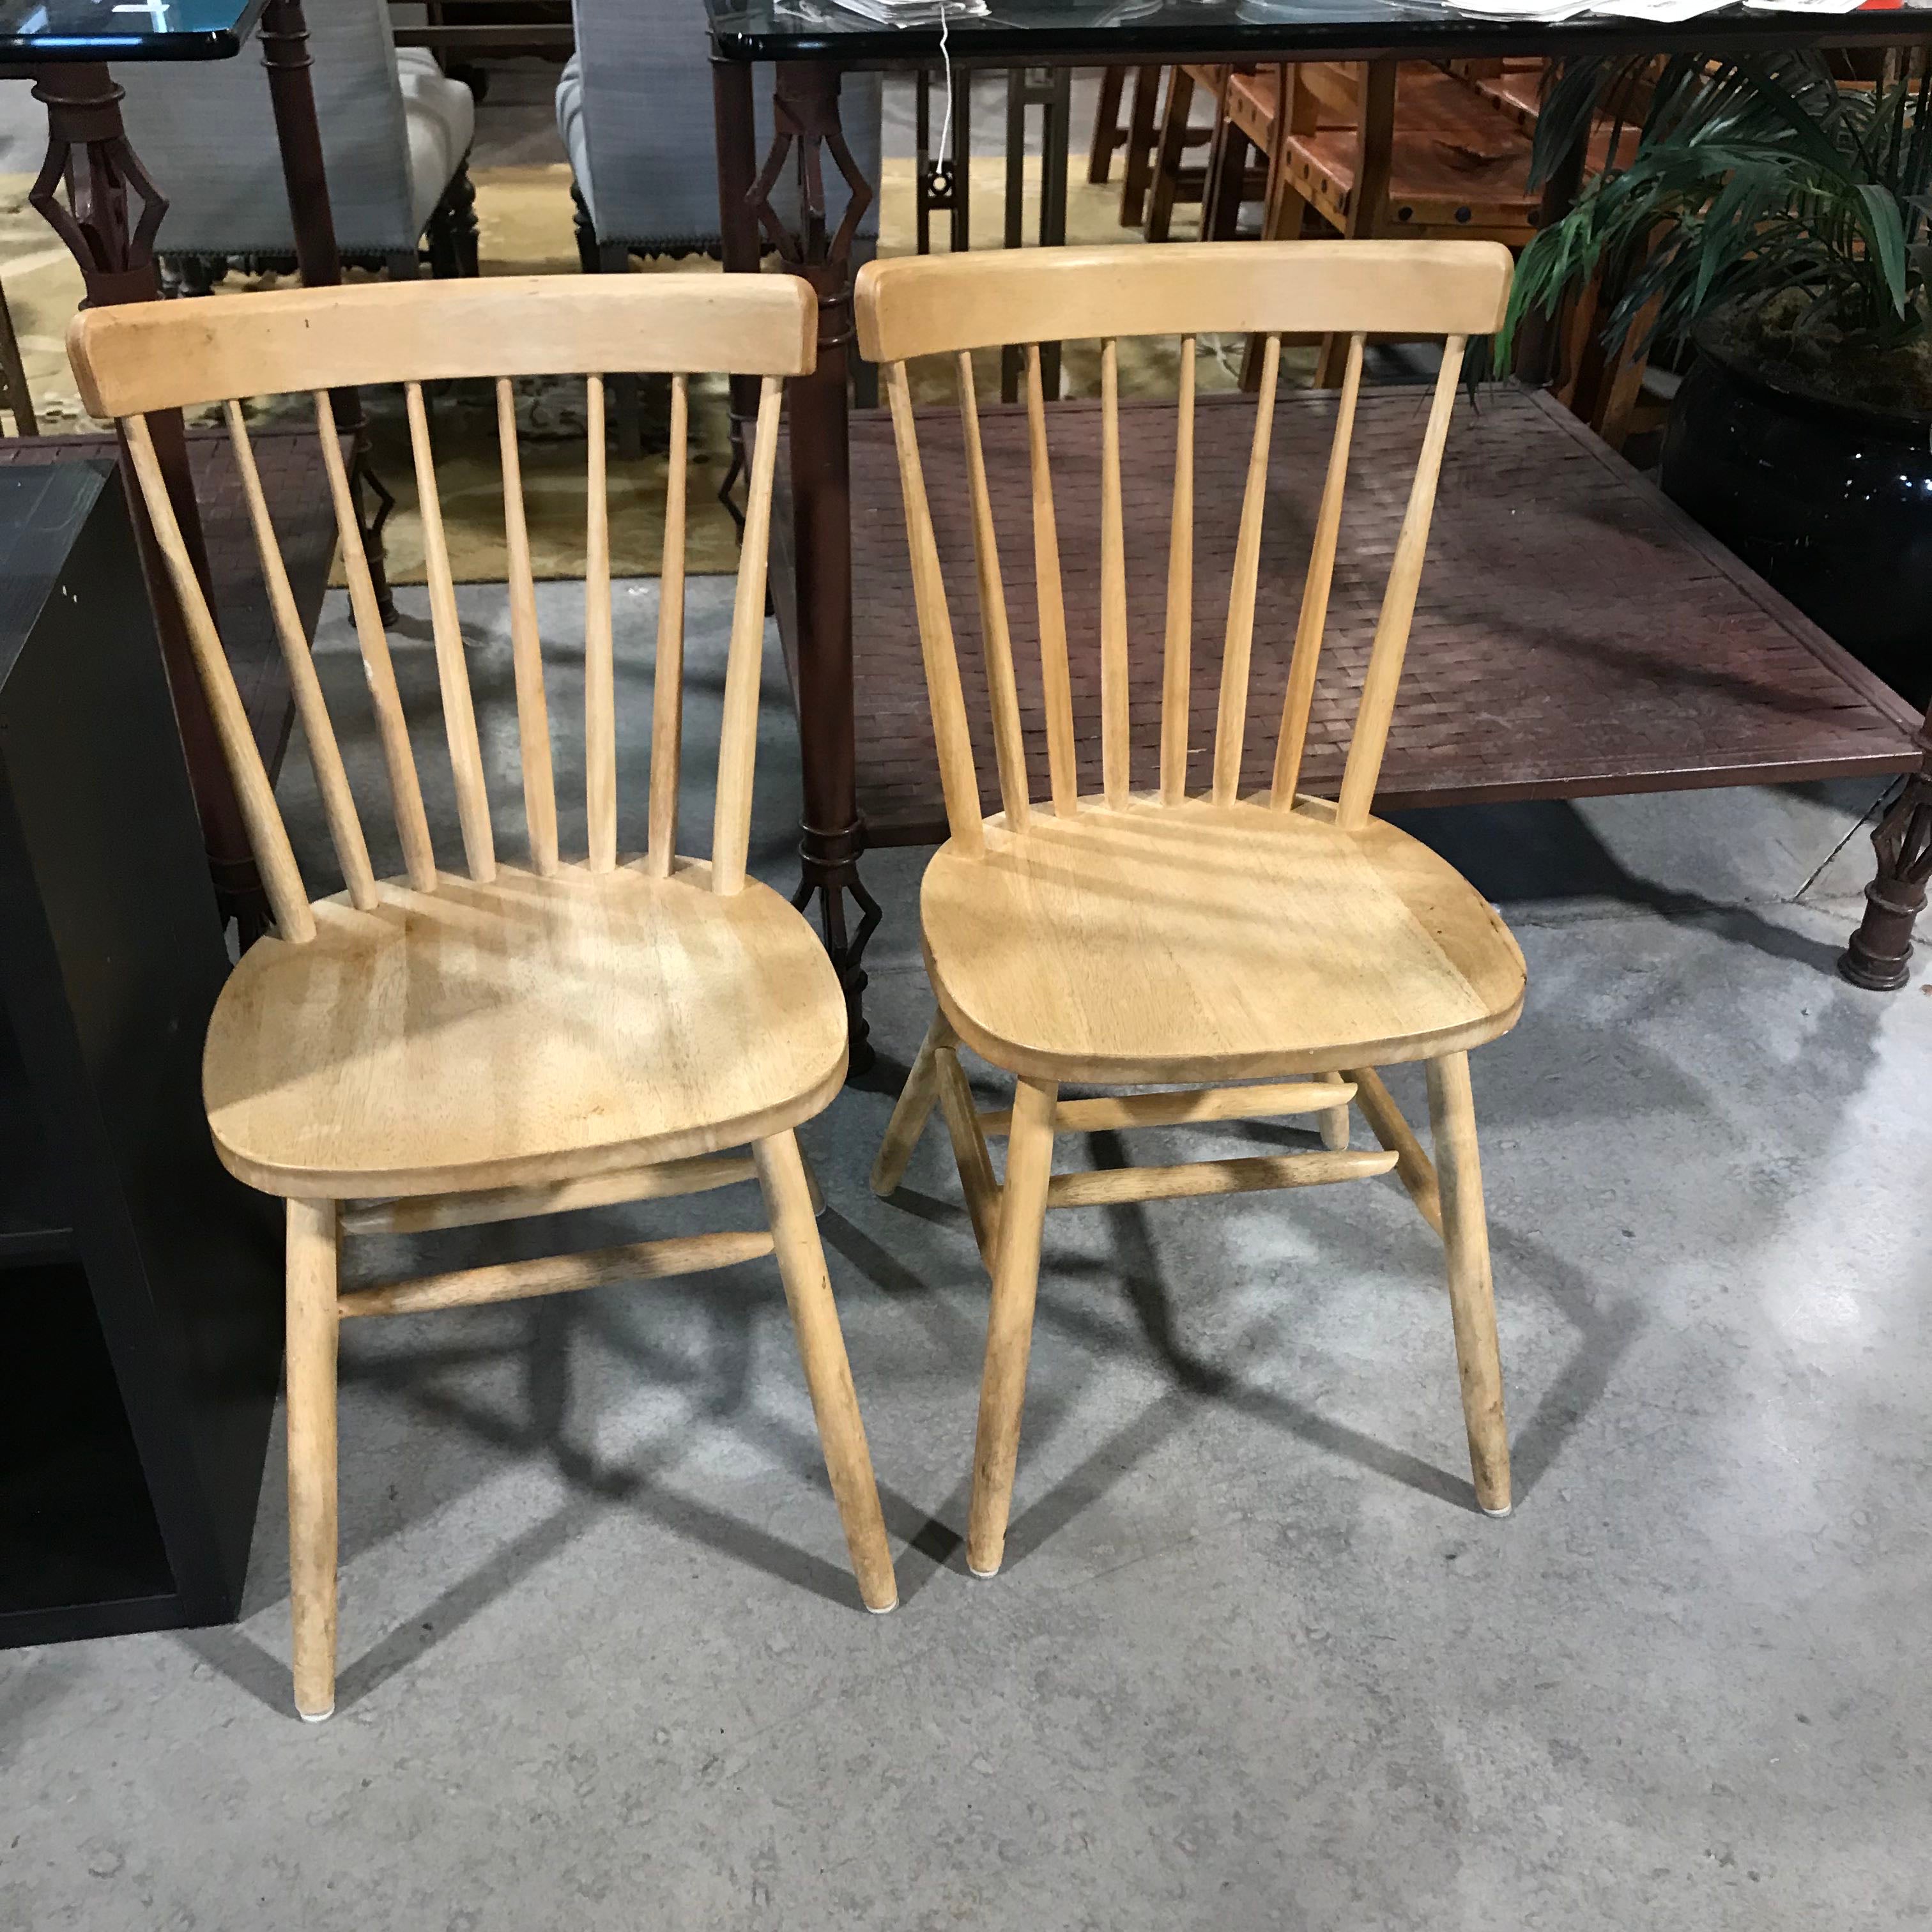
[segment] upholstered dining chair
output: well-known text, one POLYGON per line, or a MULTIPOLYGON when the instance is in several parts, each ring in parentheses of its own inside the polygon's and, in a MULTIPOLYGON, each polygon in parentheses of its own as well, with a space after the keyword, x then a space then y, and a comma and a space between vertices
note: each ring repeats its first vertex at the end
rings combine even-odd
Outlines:
MULTIPOLYGON (((621 271, 632 256, 716 254, 721 245, 711 62, 703 0, 574 0, 576 50, 560 75, 556 96, 558 127, 573 170, 580 263, 586 272, 621 271)), ((841 94, 840 121, 854 158, 875 196, 858 224, 854 260, 871 260, 878 236, 880 136, 880 78, 876 73, 847 75, 841 94)), ((771 70, 759 68, 754 83, 760 156, 772 136, 771 70)), ((835 167, 825 170, 827 226, 836 228, 848 203, 848 188, 835 167)), ((788 174, 773 187, 773 206, 788 220, 796 189, 788 174)))
MULTIPOLYGON (((704 0, 572 0, 577 48, 560 75, 556 92, 556 124, 571 164, 580 266, 585 273, 627 272, 632 257, 718 255, 722 245, 711 65, 704 0)), ((842 92, 841 119, 852 154, 875 197, 861 215, 853 244, 855 264, 872 258, 879 230, 880 84, 877 74, 847 76, 842 92)), ((617 376, 612 390, 619 450, 628 456, 641 447, 639 386, 628 374, 617 376)), ((771 69, 760 67, 753 82, 760 155, 772 140, 771 69)), ((849 204, 848 189, 837 170, 827 165, 824 180, 828 225, 836 229, 849 204)), ((773 184, 772 204, 782 220, 793 220, 796 184, 789 170, 773 184)))
MULTIPOLYGON (((430 52, 396 47, 386 0, 328 0, 308 10, 311 74, 334 230, 345 261, 406 278, 418 274, 424 246, 434 272, 444 277, 477 273, 476 230, 467 167, 476 109, 470 89, 442 74, 430 52)), ((169 198, 157 243, 164 264, 191 292, 203 289, 232 265, 270 268, 293 267, 294 238, 266 71, 252 47, 236 60, 118 70, 130 140, 169 198)))
POLYGON ((342 1320, 500 1300, 716 1268, 776 1253, 861 1596, 875 1612, 894 1606, 894 1575, 795 1129, 838 1093, 846 1069, 846 1013, 836 974, 802 915, 746 872, 771 499, 783 380, 814 364, 814 300, 794 278, 684 274, 574 281, 528 277, 266 293, 245 302, 154 304, 87 310, 74 324, 69 347, 88 408, 118 419, 178 596, 268 893, 276 931, 245 952, 214 1010, 204 1054, 205 1101, 218 1152, 239 1179, 286 1202, 288 1446, 295 1702, 305 1718, 332 1712, 335 1640, 337 1339, 342 1320), (224 402, 236 466, 344 889, 311 902, 160 477, 144 412, 224 402), (310 394, 405 872, 376 878, 334 733, 296 614, 237 397, 310 394), (355 518, 329 393, 380 382, 403 382, 416 467, 446 751, 454 778, 464 865, 444 870, 434 850, 409 730, 355 518), (714 369, 762 378, 724 688, 710 857, 678 849, 688 374, 714 369), (485 778, 436 486, 424 385, 496 378, 524 820, 516 856, 498 852, 497 808, 485 778), (584 738, 588 851, 560 853, 542 652, 524 513, 512 378, 584 376, 588 430, 584 738), (620 853, 603 378, 596 372, 638 360, 671 376, 670 445, 644 852, 620 853), (764 1194, 764 1224, 340 1289, 338 1251, 345 1234, 428 1231, 700 1192, 756 1180, 764 1194))
POLYGON ((970 1508, 968 1563, 982 1576, 1000 1567, 1012 1485, 1046 1210, 1339 1182, 1396 1171, 1443 1243, 1476 1499, 1492 1515, 1510 1508, 1509 1459, 1467 1053, 1513 1026, 1525 994, 1523 958, 1495 910, 1441 857, 1372 814, 1466 339, 1499 326, 1511 279, 1510 256, 1499 244, 1294 242, 1185 245, 1142 252, 1075 249, 874 262, 859 277, 856 315, 863 352, 881 362, 893 416, 921 638, 950 836, 924 874, 921 934, 938 1012, 889 1124, 873 1185, 890 1194, 935 1102, 942 1107, 992 1287, 970 1508), (1047 766, 1042 802, 1022 731, 1007 604, 973 384, 972 351, 1046 338, 1102 341, 1098 604, 1102 790, 1078 790, 1064 585, 1095 578, 1063 566, 1037 347, 1027 348, 1034 556, 1047 766), (1366 337, 1436 334, 1444 344, 1336 798, 1306 796, 1300 783, 1341 520, 1366 337), (1268 782, 1244 791, 1252 649, 1282 334, 1332 331, 1349 344, 1268 782), (1129 650, 1117 355, 1121 337, 1182 338, 1156 772, 1130 771, 1129 650), (1220 658, 1210 766, 1190 784, 1195 555, 1193 338, 1256 330, 1267 340, 1220 658), (940 354, 956 360, 964 440, 970 518, 1001 812, 985 818, 906 364, 940 354), (1322 1120, 1323 1148, 1262 1156, 1053 1174, 1055 1133, 1296 1114, 1322 1120), (1431 1162, 1375 1069, 1425 1062, 1436 1159, 1431 1162), (962 1044, 1016 1081, 1011 1111, 976 1113, 957 1057, 962 1044), (1348 1146, 1349 1103, 1360 1103, 1381 1148, 1348 1146), (1159 1090, 1061 1101, 1062 1082, 1159 1090), (995 1184, 987 1140, 1007 1139, 1004 1183, 995 1184))

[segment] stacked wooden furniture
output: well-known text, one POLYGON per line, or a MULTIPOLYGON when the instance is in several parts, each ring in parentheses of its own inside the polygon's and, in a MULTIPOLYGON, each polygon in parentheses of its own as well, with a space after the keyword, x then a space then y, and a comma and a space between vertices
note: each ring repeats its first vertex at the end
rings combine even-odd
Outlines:
POLYGON ((1443 1242, 1476 1501, 1493 1515, 1510 1508, 1508 1452, 1467 1053, 1515 1023, 1526 985, 1522 957, 1496 911, 1439 856, 1370 814, 1412 622, 1466 339, 1498 326, 1510 284, 1510 257, 1496 244, 1204 244, 1182 250, 1065 250, 873 263, 858 277, 856 310, 863 352, 885 364, 949 837, 924 877, 922 943, 938 1011, 888 1126, 873 1185, 891 1192, 934 1106, 943 1111, 992 1288, 968 1543, 970 1568, 988 1576, 1000 1566, 1013 1480, 1045 1216, 1048 1208, 1306 1186, 1395 1172, 1443 1242), (1064 584, 1092 582, 1082 558, 1063 563, 1038 348, 1026 347, 1033 547, 1049 802, 1036 804, 973 374, 973 351, 1048 337, 1102 342, 1099 598, 1101 788, 1078 790, 1064 584), (1443 350, 1336 796, 1308 796, 1301 787, 1367 334, 1433 334, 1443 350), (1268 785, 1242 794, 1268 468, 1283 333, 1336 333, 1348 352, 1268 785), (1180 338, 1156 788, 1131 784, 1127 579, 1117 350, 1122 336, 1180 338), (1258 330, 1267 342, 1220 661, 1210 770, 1190 770, 1196 532, 1194 345, 1198 334, 1258 330), (943 353, 956 360, 979 610, 1001 810, 985 817, 906 363, 943 353), (1319 1148, 1232 1160, 1054 1174, 1056 1133, 1306 1114, 1322 1123, 1319 1148), (1425 1062, 1436 1158, 1427 1156, 1375 1070, 1425 1062), (1017 1082, 1011 1110, 976 1112, 957 1060, 962 1044, 1017 1082), (1162 1090, 1062 1101, 1067 1083, 1162 1090), (1349 1145, 1350 1105, 1359 1103, 1380 1147, 1349 1145), (1007 1139, 1005 1180, 996 1184, 988 1141, 1007 1139))
MULTIPOLYGON (((1210 198, 1233 194, 1234 206, 1245 196, 1264 192, 1264 178, 1240 172, 1229 183, 1221 182, 1217 164, 1229 86, 1246 70, 1233 65, 1181 65, 1171 69, 1147 201, 1144 235, 1150 242, 1170 239, 1173 211, 1179 205, 1198 202, 1203 207, 1202 233, 1206 236, 1215 218, 1210 211, 1210 198), (1197 127, 1191 118, 1196 92, 1204 92, 1214 104, 1212 126, 1197 127), (1208 151, 1204 165, 1189 166, 1185 158, 1190 148, 1205 144, 1208 151)), ((1122 220, 1128 218, 1124 196, 1122 220)))
POLYGON ((817 299, 799 279, 686 275, 404 284, 91 310, 76 320, 69 346, 86 406, 121 420, 245 813, 277 928, 242 957, 208 1024, 203 1092, 216 1148, 231 1173, 286 1203, 290 1508, 296 1705, 305 1718, 328 1717, 335 1696, 335 1351, 340 1322, 689 1273, 776 1254, 861 1594, 873 1610, 893 1606, 894 1576, 794 1127, 830 1102, 847 1071, 845 1003, 830 962, 802 916, 746 873, 771 501, 782 379, 814 367, 817 299), (223 402, 344 890, 311 902, 158 470, 145 412, 223 402), (310 392, 406 873, 377 880, 259 483, 239 396, 310 392), (379 619, 331 411, 331 390, 382 381, 406 385, 443 717, 466 862, 460 874, 439 869, 389 650, 379 619), (709 862, 678 854, 688 372, 718 368, 760 377, 709 862), (424 383, 494 377, 500 430, 526 862, 499 859, 430 444, 424 383), (585 377, 589 453, 584 731, 588 853, 562 855, 512 379, 572 374, 585 377), (620 857, 604 377, 639 360, 672 377, 668 499, 653 700, 646 850, 620 857), (460 1270, 343 1292, 337 1262, 344 1236, 432 1230, 704 1191, 756 1180, 767 1225, 460 1270))

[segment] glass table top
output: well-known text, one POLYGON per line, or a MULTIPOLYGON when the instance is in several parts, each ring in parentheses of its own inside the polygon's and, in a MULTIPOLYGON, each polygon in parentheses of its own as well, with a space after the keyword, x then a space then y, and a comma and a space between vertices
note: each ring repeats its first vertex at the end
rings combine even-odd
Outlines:
MULTIPOLYGON (((1383 52, 1444 57, 1628 50, 1663 52, 1932 38, 1932 0, 1913 6, 1874 0, 1846 13, 1759 10, 1734 4, 1684 21, 1591 14, 1556 22, 1460 11, 1438 0, 987 0, 984 15, 968 18, 953 8, 946 22, 949 52, 957 60, 1003 64, 1147 59, 1370 56, 1383 52)), ((937 0, 911 25, 881 20, 880 0, 848 7, 836 0, 705 0, 715 51, 726 60, 829 60, 864 66, 926 65, 939 59, 940 32, 937 0)))
POLYGON ((28 65, 58 62, 184 61, 230 58, 238 52, 256 23, 266 0, 0 0, 0 64, 28 65))

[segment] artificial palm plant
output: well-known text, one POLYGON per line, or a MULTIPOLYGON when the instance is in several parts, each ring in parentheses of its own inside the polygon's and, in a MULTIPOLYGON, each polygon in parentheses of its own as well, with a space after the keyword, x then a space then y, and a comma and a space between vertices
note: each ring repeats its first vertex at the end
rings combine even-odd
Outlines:
POLYGON ((1499 352, 1507 364, 1520 320, 1534 309, 1552 313, 1562 297, 1601 273, 1617 295, 1606 316, 1605 340, 1644 351, 1720 328, 1732 348, 1761 364, 1786 364, 1801 385, 1880 407, 1932 408, 1932 338, 1926 284, 1928 186, 1932 188, 1932 66, 1918 77, 1862 84, 1840 80, 1820 52, 1784 51, 1725 60, 1680 56, 1651 74, 1644 64, 1598 58, 1568 62, 1556 79, 1538 128, 1537 167, 1544 174, 1588 132, 1593 116, 1648 83, 1650 96, 1633 159, 1594 179, 1567 214, 1538 236, 1522 256, 1499 352))

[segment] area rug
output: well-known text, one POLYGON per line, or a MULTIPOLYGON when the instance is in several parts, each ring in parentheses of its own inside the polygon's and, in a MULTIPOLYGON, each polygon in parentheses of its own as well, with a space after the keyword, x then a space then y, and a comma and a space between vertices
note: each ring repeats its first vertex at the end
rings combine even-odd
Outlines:
MULTIPOLYGON (((43 434, 90 432, 101 428, 82 412, 64 354, 64 333, 81 299, 80 277, 70 256, 25 200, 31 176, 0 176, 0 268, 43 434)), ((521 382, 518 404, 532 568, 540 578, 580 578, 585 556, 584 401, 580 382, 521 382)), ((431 432, 453 572, 458 581, 501 581, 506 566, 494 399, 487 386, 447 385, 431 398, 431 432)), ((482 169, 475 172, 482 262, 485 274, 578 274, 568 168, 562 165, 482 169)), ((665 385, 644 383, 642 460, 609 462, 611 567, 620 576, 655 575, 660 566, 664 484, 665 385)), ((728 458, 728 411, 724 381, 707 376, 693 383, 688 568, 694 573, 731 571, 736 561, 735 526, 716 495, 728 458)), ((420 584, 424 561, 411 455, 399 389, 368 394, 374 464, 397 499, 385 541, 392 580, 420 584)), ((1067 234, 1070 243, 1136 245, 1140 236, 1118 223, 1118 188, 1092 186, 1076 176, 1069 190, 1067 234)), ((882 164, 880 254, 911 254, 914 237, 914 162, 902 158, 882 164)), ((1178 350, 1169 340, 1123 343, 1120 378, 1123 394, 1172 394, 1178 350)), ((1004 227, 1004 162, 988 156, 973 161, 973 244, 998 248, 1004 227)), ((1197 386, 1204 392, 1236 386, 1241 344, 1204 338, 1198 346, 1197 386)), ((1099 345, 1075 342, 1066 346, 1063 389, 1071 396, 1098 392, 1099 345)), ((950 404, 956 394, 956 374, 945 358, 914 368, 916 399, 950 404)), ((224 299, 278 285, 277 277, 229 275, 212 298, 224 299)), ((976 383, 982 400, 998 396, 998 352, 976 358, 976 383)), ((1023 232, 1037 232, 1038 158, 1027 161, 1023 232)), ((279 422, 307 406, 296 399, 261 399, 250 412, 279 422)), ((716 266, 689 260, 636 264, 638 272, 716 272, 716 266)), ((1312 352, 1289 351, 1284 362, 1292 380, 1306 380, 1312 352)))

